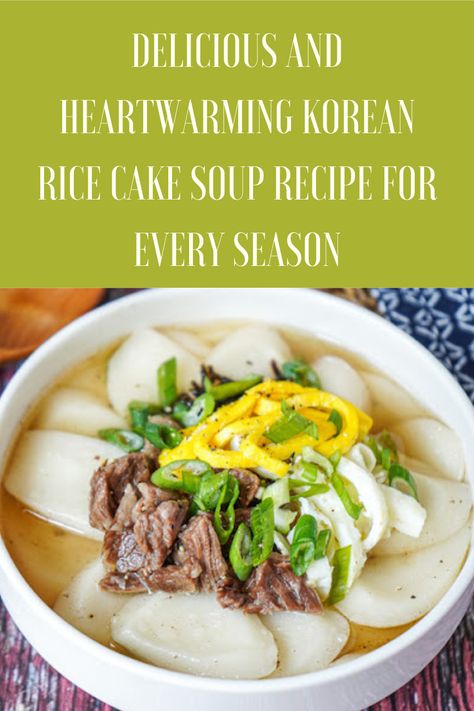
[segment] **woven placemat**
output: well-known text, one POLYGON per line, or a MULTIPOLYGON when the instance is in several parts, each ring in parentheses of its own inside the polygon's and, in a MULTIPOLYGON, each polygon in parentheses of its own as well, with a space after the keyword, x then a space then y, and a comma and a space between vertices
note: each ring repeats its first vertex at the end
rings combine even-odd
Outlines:
MULTIPOLYGON (((474 290, 466 289, 332 289, 328 290, 379 312, 422 342, 451 370, 461 383, 470 397, 474 399, 474 290)), ((21 634, 0 601, 0 711, 113 711, 111 707, 90 696, 62 677, 40 657, 21 634)), ((474 711, 474 605, 470 609, 450 641, 435 659, 416 677, 396 693, 372 707, 370 711, 474 711)), ((11 365, 0 368, 0 392, 12 376, 17 366, 11 365)), ((121 297, 132 290, 109 289, 105 301, 121 297)), ((185 711, 181 709, 163 709, 163 711, 185 711)))

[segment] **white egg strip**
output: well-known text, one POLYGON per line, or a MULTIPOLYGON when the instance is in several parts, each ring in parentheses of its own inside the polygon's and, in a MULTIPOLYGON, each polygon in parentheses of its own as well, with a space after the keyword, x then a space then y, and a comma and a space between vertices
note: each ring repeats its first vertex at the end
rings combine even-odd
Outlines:
POLYGON ((420 503, 413 497, 400 491, 393 487, 385 485, 381 485, 380 487, 386 501, 389 513, 389 517, 390 527, 395 529, 401 533, 413 538, 418 538, 422 531, 426 517, 426 511, 420 503))
POLYGON ((335 610, 325 610, 320 614, 309 614, 293 612, 280 612, 260 618, 274 636, 278 649, 278 668, 271 676, 276 677, 289 676, 311 672, 326 668, 337 656, 346 645, 350 632, 350 627, 346 619, 335 610))
POLYGON ((90 480, 94 471, 104 459, 113 459, 123 455, 122 450, 102 440, 70 433, 47 430, 31 430, 22 435, 15 450, 13 458, 6 472, 5 483, 7 491, 29 508, 55 523, 75 530, 89 537, 101 538, 102 534, 89 526, 89 496, 90 480))
MULTIPOLYGON (((456 482, 428 477, 418 473, 412 472, 416 482, 420 504, 426 512, 426 519, 417 538, 411 537, 419 526, 419 518, 422 514, 416 510, 421 508, 413 498, 398 492, 391 487, 389 495, 394 503, 397 496, 398 505, 396 511, 389 501, 389 508, 393 517, 392 524, 399 531, 393 531, 390 537, 380 541, 373 551, 374 555, 393 555, 418 550, 447 539, 467 524, 472 505, 472 498, 469 485, 462 482, 456 482), (409 533, 410 528, 414 526, 413 532, 409 533)), ((386 487, 382 488, 387 493, 386 487)))
POLYGON ((122 428, 127 427, 127 421, 106 405, 92 393, 78 388, 66 387, 59 387, 44 399, 33 423, 35 429, 59 430, 86 435, 96 436, 99 430, 110 428, 122 428))
POLYGON ((348 585, 351 586, 362 570, 366 560, 366 554, 363 547, 360 533, 355 524, 353 519, 348 515, 340 499, 332 487, 328 492, 311 497, 310 502, 329 519, 331 525, 340 547, 351 546, 351 555, 348 580, 348 585))
POLYGON ((386 533, 389 525, 389 518, 388 507, 384 495, 372 474, 345 457, 340 460, 338 467, 338 472, 346 479, 351 482, 356 489, 359 499, 364 507, 365 513, 370 522, 370 528, 367 534, 363 540, 362 545, 365 551, 371 550, 386 533))
POLYGON ((129 402, 133 400, 141 400, 157 403, 157 370, 162 363, 175 356, 177 360, 177 383, 178 391, 185 391, 193 380, 199 379, 200 369, 199 361, 189 352, 166 336, 151 329, 143 329, 132 334, 115 352, 109 360, 107 372, 107 386, 109 399, 115 410, 122 415, 126 415, 129 402))
POLYGON ((349 619, 358 624, 381 628, 403 625, 416 620, 431 610, 447 591, 457 576, 464 560, 471 540, 471 527, 465 527, 460 531, 443 542, 410 554, 395 556, 380 557, 369 559, 362 574, 354 584, 344 600, 337 604, 337 608, 349 619))
POLYGON ((366 445, 362 443, 358 443, 352 447, 350 451, 344 456, 348 459, 369 472, 373 472, 377 463, 374 452, 366 445))
POLYGON ((137 658, 167 669, 209 677, 255 679, 267 676, 275 670, 277 662, 277 648, 272 635, 256 615, 245 615, 242 611, 222 609, 213 594, 177 594, 155 593, 130 600, 112 620, 112 638, 137 658))
POLYGON ((334 394, 350 402, 362 410, 367 413, 371 413, 371 398, 369 390, 367 386, 356 370, 343 359, 337 356, 326 355, 317 359, 313 364, 313 366, 320 378, 323 390, 334 394))
POLYGON ((98 583, 105 573, 101 561, 97 560, 90 564, 74 577, 70 584, 58 597, 54 605, 55 612, 77 629, 93 639, 103 644, 108 644, 111 640, 111 620, 113 615, 118 612, 125 603, 130 599, 128 595, 106 592, 100 589, 98 583))
POLYGON ((307 584, 316 590, 321 600, 326 600, 329 595, 331 589, 333 568, 330 564, 327 556, 314 561, 310 564, 306 572, 307 584))
POLYGON ((277 331, 265 326, 248 326, 236 330, 219 342, 207 357, 207 362, 215 368, 218 373, 234 379, 241 379, 252 373, 261 375, 265 377, 273 377, 272 360, 280 365, 291 358, 290 348, 277 331))
POLYGON ((420 417, 401 422, 393 428, 395 433, 401 436, 405 444, 407 454, 425 462, 441 473, 445 478, 459 481, 463 479, 464 473, 464 456, 461 443, 455 432, 439 421, 424 417, 420 417))

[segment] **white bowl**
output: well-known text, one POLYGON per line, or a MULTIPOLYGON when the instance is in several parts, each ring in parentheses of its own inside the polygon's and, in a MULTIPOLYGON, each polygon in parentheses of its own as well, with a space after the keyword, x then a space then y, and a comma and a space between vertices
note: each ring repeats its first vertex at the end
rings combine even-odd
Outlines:
MULTIPOLYGON (((196 711, 240 711, 244 704, 247 711, 323 711, 351 711, 370 705, 397 689, 422 669, 446 643, 466 611, 474 586, 474 551, 472 547, 460 574, 449 591, 431 612, 406 632, 382 647, 360 658, 325 670, 296 677, 251 681, 218 680, 186 675, 157 668, 123 656, 92 641, 60 618, 28 586, 0 540, 0 593, 13 618, 30 642, 48 662, 81 688, 123 711, 167 711, 191 707, 196 711)), ((458 433, 463 443, 469 481, 474 482, 474 409, 458 384, 431 354, 409 337, 379 317, 347 302, 316 291, 291 289, 168 289, 142 292, 104 306, 77 320, 55 335, 34 353, 11 381, 0 401, 0 467, 4 464, 13 440, 31 405, 59 375, 104 346, 140 326, 178 324, 225 319, 251 319, 298 328, 358 352, 397 381, 425 406, 437 414, 458 433)))

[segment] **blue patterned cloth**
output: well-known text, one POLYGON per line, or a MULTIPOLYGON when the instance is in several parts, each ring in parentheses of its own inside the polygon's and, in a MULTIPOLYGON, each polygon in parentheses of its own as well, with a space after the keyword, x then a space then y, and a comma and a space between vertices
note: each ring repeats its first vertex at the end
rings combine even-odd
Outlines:
POLYGON ((439 359, 458 381, 474 403, 474 289, 463 288, 449 289, 436 288, 426 289, 417 288, 403 289, 387 289, 371 289, 372 296, 377 300, 380 313, 401 329, 422 343, 433 355, 439 359))

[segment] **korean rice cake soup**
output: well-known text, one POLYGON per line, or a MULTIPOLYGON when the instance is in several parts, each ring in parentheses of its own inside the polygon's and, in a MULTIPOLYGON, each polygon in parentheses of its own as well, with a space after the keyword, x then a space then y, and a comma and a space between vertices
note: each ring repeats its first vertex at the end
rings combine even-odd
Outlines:
POLYGON ((463 449, 457 435, 442 422, 440 413, 429 413, 385 373, 376 371, 362 358, 292 329, 276 329, 262 324, 234 322, 184 328, 141 329, 75 368, 34 405, 28 425, 19 435, 5 473, 2 500, 4 537, 16 564, 33 589, 69 623, 94 640, 153 665, 190 674, 226 678, 258 679, 307 673, 366 654, 400 634, 431 610, 453 583, 465 559, 470 540, 471 492, 464 478, 463 449))

